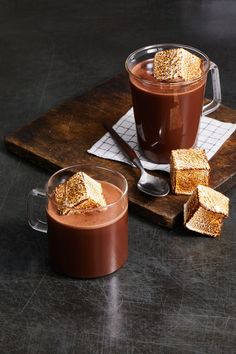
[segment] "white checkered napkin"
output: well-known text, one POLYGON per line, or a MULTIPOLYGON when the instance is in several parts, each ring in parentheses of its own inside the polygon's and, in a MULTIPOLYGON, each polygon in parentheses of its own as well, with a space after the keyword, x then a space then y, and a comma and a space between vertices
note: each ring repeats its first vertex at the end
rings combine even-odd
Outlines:
MULTIPOLYGON (((212 158, 212 157, 236 129, 236 124, 232 123, 226 123, 204 116, 201 117, 197 147, 205 149, 208 159, 212 158)), ((150 162, 140 154, 138 147, 134 117, 132 107, 113 127, 116 131, 136 152, 143 164, 144 168, 151 170, 160 169, 164 171, 169 171, 169 164, 158 164, 150 162)), ((103 137, 96 142, 88 151, 90 153, 103 158, 119 161, 131 164, 119 149, 109 133, 106 133, 103 137)))

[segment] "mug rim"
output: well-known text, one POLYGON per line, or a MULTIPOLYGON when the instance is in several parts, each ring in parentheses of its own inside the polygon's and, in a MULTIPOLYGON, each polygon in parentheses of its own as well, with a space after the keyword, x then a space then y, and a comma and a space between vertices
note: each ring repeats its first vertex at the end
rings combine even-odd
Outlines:
POLYGON ((142 47, 139 48, 130 53, 125 61, 125 66, 126 70, 130 76, 139 81, 142 81, 143 83, 155 86, 173 86, 173 87, 181 85, 187 85, 195 83, 201 80, 207 75, 210 68, 210 63, 211 63, 209 58, 205 53, 198 49, 194 47, 188 45, 175 43, 162 43, 160 44, 155 44, 142 47), (146 51, 146 53, 156 48, 162 48, 160 47, 164 47, 181 48, 188 49, 199 54, 203 58, 204 58, 207 63, 207 68, 206 68, 201 76, 193 80, 180 81, 176 82, 167 82, 159 81, 155 82, 145 79, 144 79, 137 75, 133 74, 129 67, 129 61, 133 58, 139 53, 146 51))
MULTIPOLYGON (((128 184, 127 180, 123 174, 116 170, 112 170, 112 169, 101 166, 95 165, 94 167, 92 164, 84 163, 86 164, 80 163, 82 164, 77 164, 69 166, 63 168, 58 170, 51 175, 46 184, 45 188, 47 197, 49 198, 54 205, 58 205, 57 204, 53 199, 52 197, 53 191, 50 196, 48 189, 50 182, 58 175, 63 172, 68 171, 71 169, 78 168, 78 171, 84 172, 83 169, 79 170, 79 167, 84 167, 84 169, 89 168, 103 170, 118 176, 123 180, 124 186, 124 191, 122 190, 118 187, 122 194, 119 199, 112 203, 107 204, 104 206, 102 206, 94 208, 90 208, 82 210, 78 210, 78 214, 83 213, 87 213, 97 211, 106 210, 107 208, 111 208, 121 202, 127 194, 128 192, 128 184)), ((69 208, 67 209, 74 210, 74 208, 72 207, 67 207, 69 208)), ((54 189, 55 191, 55 186, 54 189)))

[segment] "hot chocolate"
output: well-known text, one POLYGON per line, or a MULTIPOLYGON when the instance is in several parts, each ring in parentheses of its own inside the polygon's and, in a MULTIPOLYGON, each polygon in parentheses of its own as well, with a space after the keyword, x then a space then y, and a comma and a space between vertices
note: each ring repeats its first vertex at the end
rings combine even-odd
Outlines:
POLYGON ((118 187, 108 182, 100 181, 107 206, 99 208, 83 210, 77 213, 70 213, 67 215, 59 215, 58 208, 54 195, 49 199, 47 210, 48 232, 49 256, 50 261, 55 270, 61 273, 76 277, 95 277, 105 275, 113 272, 122 266, 126 261, 128 254, 128 241, 127 237, 128 231, 128 205, 127 198, 118 187))
POLYGON ((205 89, 206 76, 201 77, 200 79, 188 82, 176 82, 172 83, 164 82, 160 82, 153 76, 153 68, 154 58, 142 61, 133 66, 131 70, 130 80, 138 142, 145 156, 152 161, 160 163, 169 163, 170 154, 172 149, 189 148, 194 146, 199 126, 199 121, 202 110, 203 101, 205 89))
POLYGON ((46 185, 46 193, 39 188, 34 188, 30 193, 28 199, 28 220, 31 227, 47 234, 49 253, 49 260, 52 266, 57 272, 77 278, 93 278, 107 275, 119 269, 126 262, 128 254, 128 186, 127 181, 123 175, 117 171, 90 164, 80 164, 69 166, 58 171, 51 176, 46 185), (34 202, 38 199, 47 198, 46 210, 47 222, 40 219, 38 204, 34 202))

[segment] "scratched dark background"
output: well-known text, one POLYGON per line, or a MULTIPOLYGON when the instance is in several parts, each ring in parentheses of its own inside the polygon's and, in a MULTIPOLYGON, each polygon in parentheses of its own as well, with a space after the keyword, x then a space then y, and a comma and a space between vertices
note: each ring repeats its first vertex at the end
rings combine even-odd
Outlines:
MULTIPOLYGON (((86 0, 34 0, 0 0, 0 120, 1 124, 0 167, 0 353, 43 353, 47 354, 60 353, 141 353, 194 353, 236 353, 236 188, 227 193, 231 201, 230 218, 226 219, 220 240, 195 235, 183 229, 167 230, 147 222, 130 213, 129 220, 129 258, 127 264, 115 274, 101 279, 80 281, 56 275, 48 265, 46 237, 27 227, 26 208, 27 193, 35 186, 43 186, 50 174, 6 152, 3 141, 4 135, 29 122, 55 105, 80 94, 123 70, 125 57, 133 50, 144 45, 167 42, 185 43, 196 47, 207 53, 219 66, 224 104, 236 109, 236 2, 232 0, 167 1, 151 0, 86 0)), ((211 95, 210 86, 206 92, 211 95)))

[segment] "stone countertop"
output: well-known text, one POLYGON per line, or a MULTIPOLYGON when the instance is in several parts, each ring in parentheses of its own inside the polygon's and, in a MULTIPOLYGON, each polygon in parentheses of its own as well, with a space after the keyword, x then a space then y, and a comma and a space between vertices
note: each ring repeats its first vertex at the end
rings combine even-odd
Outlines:
MULTIPOLYGON (((236 343, 236 223, 236 189, 231 189, 227 194, 230 198, 230 217, 225 221, 221 238, 216 239, 200 236, 182 228, 170 230, 156 226, 140 218, 134 213, 129 213, 129 258, 125 266, 113 275, 93 280, 77 280, 61 276, 53 272, 48 263, 46 236, 30 229, 27 224, 26 199, 29 192, 35 186, 43 186, 49 177, 49 173, 22 160, 7 152, 3 142, 4 136, 39 116, 55 105, 80 94, 121 71, 128 53, 147 44, 172 42, 189 44, 202 50, 219 66, 224 104, 236 109, 235 92, 236 72, 234 66, 236 59, 236 2, 232 0, 178 1, 109 0, 69 1, 22 1, 2 1, 0 15, 0 96, 1 118, 0 173, 1 179, 0 196, 0 353, 8 353, 71 353, 182 353, 228 353, 235 353, 236 343)), ((210 98, 211 92, 210 86, 206 92, 210 98)))

